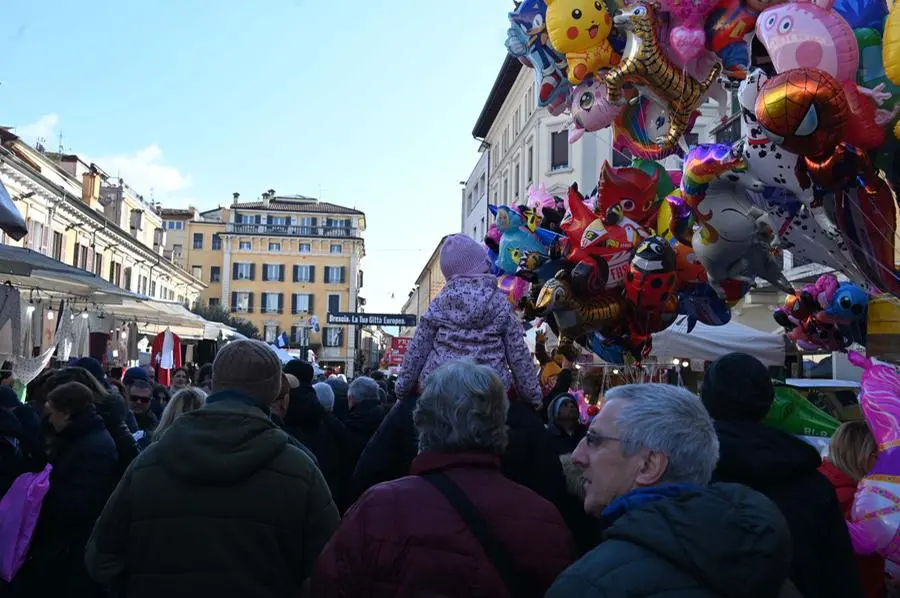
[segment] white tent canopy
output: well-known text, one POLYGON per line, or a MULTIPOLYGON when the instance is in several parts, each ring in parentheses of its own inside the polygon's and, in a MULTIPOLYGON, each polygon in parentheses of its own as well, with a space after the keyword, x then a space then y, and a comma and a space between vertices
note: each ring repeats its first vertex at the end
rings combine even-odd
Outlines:
POLYGON ((687 318, 681 318, 665 330, 652 335, 652 348, 651 355, 662 361, 673 358, 700 359, 711 361, 731 352, 742 352, 752 355, 768 366, 783 366, 785 357, 784 339, 781 335, 763 332, 733 321, 721 326, 708 326, 698 322, 691 333, 687 333, 687 318))

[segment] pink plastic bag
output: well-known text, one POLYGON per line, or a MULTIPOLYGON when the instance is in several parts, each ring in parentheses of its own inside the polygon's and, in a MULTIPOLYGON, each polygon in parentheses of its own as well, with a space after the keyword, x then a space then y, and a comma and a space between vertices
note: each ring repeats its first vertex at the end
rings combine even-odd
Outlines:
POLYGON ((52 466, 48 464, 41 473, 25 473, 18 477, 0 501, 0 576, 9 583, 14 578, 26 559, 34 531, 37 525, 42 503, 49 489, 52 466))

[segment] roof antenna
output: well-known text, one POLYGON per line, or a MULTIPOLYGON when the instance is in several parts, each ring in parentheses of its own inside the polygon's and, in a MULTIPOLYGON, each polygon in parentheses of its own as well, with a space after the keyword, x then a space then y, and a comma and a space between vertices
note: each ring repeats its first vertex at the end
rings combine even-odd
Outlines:
POLYGON ((59 153, 61 157, 64 153, 63 138, 63 134, 61 130, 60 129, 59 136, 58 153, 59 153))
POLYGON ((323 194, 321 182, 319 185, 318 201, 322 202, 322 194, 323 194))

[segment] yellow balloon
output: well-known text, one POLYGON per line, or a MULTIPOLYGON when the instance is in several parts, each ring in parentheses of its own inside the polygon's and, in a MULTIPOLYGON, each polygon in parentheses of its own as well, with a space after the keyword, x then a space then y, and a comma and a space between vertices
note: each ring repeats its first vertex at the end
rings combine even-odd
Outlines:
POLYGON ((895 2, 886 20, 882 44, 883 63, 886 76, 895 84, 900 85, 900 10, 895 2))
POLYGON ((663 201, 660 206, 658 214, 656 230, 658 235, 661 236, 668 241, 671 241, 674 237, 670 229, 670 224, 672 216, 672 211, 671 206, 668 201, 663 201))
POLYGON ((546 27, 552 46, 558 51, 566 55, 569 81, 574 85, 578 85, 589 75, 618 63, 619 57, 614 51, 608 39, 612 29, 612 17, 604 0, 547 0, 546 27))

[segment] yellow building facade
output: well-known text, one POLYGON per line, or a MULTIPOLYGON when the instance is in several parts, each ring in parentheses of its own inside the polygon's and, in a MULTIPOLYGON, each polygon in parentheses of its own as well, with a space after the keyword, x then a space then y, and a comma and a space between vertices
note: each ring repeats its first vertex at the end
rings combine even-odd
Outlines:
MULTIPOLYGON (((362 211, 301 196, 281 197, 266 193, 260 201, 240 202, 237 197, 232 205, 192 215, 180 214, 184 210, 165 210, 161 212, 166 230, 181 229, 184 233, 182 251, 186 270, 207 284, 200 301, 207 306, 221 305, 237 317, 253 322, 266 342, 273 343, 284 333, 289 339, 288 347, 300 350, 302 357, 309 348, 315 351, 319 364, 340 367, 351 376, 357 360, 358 332, 354 327, 327 325, 328 312, 355 312, 360 304, 359 291, 362 285, 361 261, 365 254, 364 244, 365 216, 362 211), (180 220, 184 225, 168 224, 180 220)), ((167 246, 174 254, 176 248, 167 246)))

